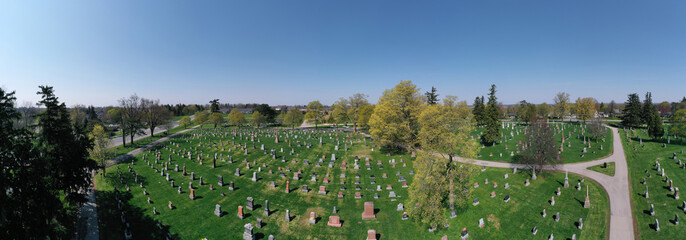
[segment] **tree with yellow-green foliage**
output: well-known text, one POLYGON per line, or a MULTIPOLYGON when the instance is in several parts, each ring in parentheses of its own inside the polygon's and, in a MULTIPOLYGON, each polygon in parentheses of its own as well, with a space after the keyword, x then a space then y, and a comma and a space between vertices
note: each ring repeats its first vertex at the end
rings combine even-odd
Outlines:
POLYGON ((670 118, 670 122, 672 123, 669 129, 669 134, 672 135, 676 135, 682 137, 686 137, 686 109, 681 109, 676 111, 674 115, 670 118))
POLYGON ((195 115, 194 121, 196 124, 200 124, 200 128, 202 128, 204 124, 205 123, 206 123, 209 117, 209 114, 205 111, 197 111, 195 115))
POLYGON ((220 125, 225 122, 224 121, 223 115, 219 112, 213 112, 209 117, 209 122, 213 124, 215 129, 218 126, 216 125, 220 125))
POLYGON ((588 98, 578 98, 576 101, 575 108, 574 106, 574 111, 578 118, 585 122, 587 120, 594 116, 596 112, 595 108, 596 100, 590 97, 586 97, 588 98))
POLYGON ((305 117, 305 119, 309 120, 313 120, 315 123, 315 127, 316 129, 319 123, 319 122, 323 120, 325 115, 324 106, 317 100, 318 101, 313 101, 309 103, 308 103, 306 112, 305 117))
POLYGON ((367 98, 367 95, 361 93, 357 93, 352 96, 348 98, 346 102, 348 106, 347 109, 347 114, 348 118, 352 121, 353 125, 353 130, 356 131, 359 124, 361 124, 362 120, 366 120, 365 125, 371 114, 369 111, 365 112, 370 105, 366 98, 367 98), (370 114, 363 115, 367 113, 370 114))
POLYGON ((379 100, 369 121, 370 130, 370 134, 384 145, 393 147, 397 144, 406 149, 414 148, 418 144, 417 137, 419 129, 418 117, 424 105, 423 96, 419 93, 419 89, 409 80, 407 81, 402 81, 393 88, 385 90, 382 96, 379 100))
POLYGON ((342 98, 336 102, 332 105, 331 109, 331 116, 330 120, 334 123, 337 124, 341 124, 345 123, 350 119, 348 113, 348 104, 346 99, 342 98))
POLYGON ((554 99, 553 98, 555 105, 553 109, 554 115, 562 120, 564 120, 565 116, 569 115, 570 109, 571 108, 570 104, 570 96, 568 93, 564 92, 561 92, 557 93, 554 99))
POLYGON ((103 173, 102 171, 103 177, 105 172, 105 161, 111 158, 114 154, 112 150, 108 148, 109 142, 110 142, 109 135, 105 130, 102 125, 94 125, 92 132, 88 136, 93 142, 93 147, 88 150, 90 157, 98 163, 103 169, 103 173))
POLYGON ((239 108, 233 108, 229 114, 228 116, 229 120, 229 124, 236 126, 238 126, 242 125, 246 123, 246 120, 244 114, 237 109, 239 108))
POLYGON ((462 206, 466 204, 472 195, 471 189, 472 177, 476 173, 474 165, 467 163, 461 163, 457 161, 457 157, 473 158, 477 156, 478 144, 469 134, 475 129, 475 123, 471 110, 465 101, 457 102, 455 97, 447 96, 443 104, 428 105, 421 113, 418 119, 420 126, 418 137, 422 150, 419 154, 416 163, 417 173, 409 190, 410 198, 410 213, 415 216, 416 220, 426 224, 433 228, 444 225, 447 220, 445 214, 446 209, 451 209, 451 216, 455 215, 455 205, 462 206), (448 196, 447 200, 444 196, 448 196))
POLYGON ((296 108, 290 108, 286 114, 284 118, 284 124, 288 126, 292 126, 292 130, 293 129, 295 125, 299 125, 302 124, 304 118, 302 113, 296 108))
POLYGON ((369 120, 374 111, 375 107, 375 105, 368 105, 360 107, 360 108, 357 119, 357 124, 360 126, 368 126, 369 120))
POLYGON ((179 125, 183 126, 184 128, 188 128, 187 127, 191 122, 191 120, 189 116, 186 116, 182 117, 179 121, 179 125))
POLYGON ((250 123, 257 128, 258 128, 267 121, 267 116, 266 116, 262 114, 258 111, 254 111, 250 120, 250 123))

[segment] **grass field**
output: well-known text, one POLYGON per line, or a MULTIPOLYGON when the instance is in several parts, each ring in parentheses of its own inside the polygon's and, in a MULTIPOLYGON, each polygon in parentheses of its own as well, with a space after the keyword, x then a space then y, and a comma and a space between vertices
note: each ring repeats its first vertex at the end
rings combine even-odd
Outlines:
POLYGON ((602 164, 586 168, 588 169, 602 173, 610 176, 614 176, 615 172, 615 163, 613 162, 609 162, 606 167, 602 164))
POLYGON ((683 239, 686 234, 686 229, 683 224, 675 225, 673 221, 676 215, 684 217, 683 203, 684 199, 678 200, 673 197, 674 193, 669 190, 669 183, 664 181, 665 177, 658 175, 656 161, 660 163, 660 167, 673 183, 674 187, 686 187, 686 170, 678 164, 679 160, 686 160, 682 150, 686 149, 682 139, 671 139, 671 144, 666 144, 667 139, 653 140, 647 135, 644 129, 629 130, 630 143, 627 137, 627 132, 620 128, 620 132, 630 172, 630 183, 634 215, 638 224, 638 231, 642 239, 683 239), (655 215, 651 216, 649 212, 651 203, 654 205, 655 215), (660 231, 655 231, 655 219, 659 220, 660 231), (648 187, 649 199, 644 196, 646 186, 648 187), (678 159, 671 159, 675 152, 678 159), (646 184, 642 184, 645 177, 646 184))
MULTIPOLYGON (((375 229, 382 239, 437 239, 446 234, 452 239, 458 236, 462 228, 467 228, 472 239, 547 239, 552 232, 558 238, 570 238, 572 234, 577 234, 577 239, 600 239, 606 237, 609 212, 607 196, 600 186, 588 180, 583 185, 588 184, 592 206, 589 210, 582 207, 586 191, 577 191, 574 187, 562 188, 561 197, 554 194, 564 181, 564 173, 544 173, 528 187, 523 184, 531 173, 521 169, 517 175, 510 169, 489 168, 474 179, 482 186, 474 190, 474 196, 481 200, 478 206, 469 205, 459 209, 457 217, 449 221, 451 227, 430 233, 426 226, 411 220, 401 220, 402 212, 396 211, 397 203, 407 203, 407 188, 403 188, 397 173, 406 178, 409 185, 412 181, 413 159, 408 155, 388 155, 375 147, 373 152, 368 139, 366 145, 359 135, 354 135, 352 148, 348 142, 349 133, 309 132, 280 130, 279 135, 280 143, 274 143, 274 129, 253 130, 242 128, 243 137, 233 137, 233 129, 205 129, 183 134, 145 153, 146 160, 159 170, 164 167, 155 163, 155 153, 160 152, 160 163, 167 162, 172 150, 193 149, 192 160, 171 153, 172 163, 168 172, 175 185, 182 187, 182 194, 144 161, 141 154, 135 158, 131 166, 149 194, 146 197, 125 163, 110 167, 104 179, 98 175, 97 186, 101 239, 121 239, 124 229, 121 220, 121 215, 113 196, 113 187, 119 188, 126 219, 136 239, 159 239, 168 231, 177 239, 233 239, 242 237, 244 223, 255 224, 258 217, 263 219, 263 228, 254 230, 258 239, 274 234, 279 239, 359 239, 365 237, 367 229, 375 229), (364 201, 373 201, 377 218, 373 220, 361 220, 364 201), (245 209, 246 218, 242 220, 236 216, 238 205, 246 206, 246 197, 253 197, 256 209, 252 211, 245 209), (342 228, 330 227, 326 224, 334 206, 340 211, 334 215, 341 216, 342 228), (217 185, 218 175, 222 175, 225 183, 234 182, 237 189, 232 191, 217 185), (192 180, 197 200, 189 199, 188 184, 192 180), (186 165, 188 175, 174 171, 174 164, 186 165), (259 130, 260 137, 255 138, 256 149, 252 149, 252 142, 248 134, 259 130), (271 216, 263 216, 264 200, 269 200, 271 216), (225 215, 221 217, 214 216, 215 204, 220 204, 225 215), (315 212, 318 220, 316 224, 308 224, 308 216, 311 211, 315 212), (196 149, 203 152, 204 165, 200 165, 196 158, 196 149), (332 168, 327 168, 332 152, 338 157, 332 168), (212 168, 211 159, 216 151, 219 155, 216 168, 212 168), (345 173, 345 190, 340 190, 340 173, 345 173), (390 198, 385 186, 390 185, 398 197, 390 198), (584 218, 584 228, 579 231, 575 225, 579 218, 584 218), (285 209, 290 210, 293 221, 285 222, 285 209), (328 193, 324 195, 317 194, 318 186, 325 186, 328 193), (300 180, 293 180, 293 173, 298 170, 303 171, 300 180), (360 170, 353 169, 355 156, 359 157, 360 170), (251 181, 252 173, 259 169, 258 182, 251 181), (290 181, 291 193, 284 193, 286 179, 290 181), (314 165, 323 154, 325 158, 320 168, 314 165), (277 159, 273 160, 268 151, 276 148, 277 159), (558 223, 552 217, 558 210, 561 215, 558 223), (482 217, 487 225, 479 229, 478 222, 482 217), (556 203, 553 207, 548 203, 552 196, 556 196, 556 203), (370 171, 365 166, 365 157, 370 157, 370 171), (355 190, 355 180, 360 180, 361 191, 355 190), (302 193, 302 185, 308 185, 311 192, 302 193), (502 200, 507 193, 512 198, 507 204, 502 200), (257 163, 248 170, 244 161, 257 163), (539 234, 533 236, 530 231, 536 225, 539 234), (245 155, 239 146, 247 146, 249 154, 245 155), (234 176, 235 168, 240 168, 241 177, 234 176), (287 133, 292 142, 291 148, 285 141, 287 133), (322 183, 325 175, 329 174, 330 183, 322 183), (171 210, 166 206, 171 200, 176 209, 171 210), (338 152, 334 150, 338 138, 341 142, 338 152), (313 172, 317 174, 317 182, 310 181, 313 172), (355 192, 362 193, 362 199, 354 199, 355 192), (345 194, 344 199, 336 196, 339 190, 345 194), (234 163, 225 162, 229 155, 233 157, 234 163), (347 169, 341 169, 342 160, 347 162, 347 169), (543 218, 540 214, 546 208, 548 217, 543 218), (157 226, 158 219, 164 225, 161 231, 157 226), (122 172, 122 182, 119 181, 117 170, 122 172), (159 215, 152 215, 153 206, 157 209, 159 215), (397 160, 394 168, 390 163, 391 158, 397 160), (290 148, 295 149, 296 154, 289 156, 290 148), (263 143, 267 152, 266 156, 260 147, 263 143), (305 148, 304 143, 312 143, 312 148, 305 148), (190 172, 195 172, 195 180, 190 179, 190 172), (269 186, 271 181, 275 181, 276 189, 269 186), (374 175, 376 184, 372 184, 370 175, 374 175), (383 191, 375 191, 377 185, 382 186, 383 191), (496 192, 496 198, 490 198, 491 191, 496 192), (376 162, 381 161, 384 169, 380 169, 376 162), (309 159, 310 165, 302 164, 305 159, 309 159), (510 184, 510 189, 504 189, 505 182, 510 184), (320 135, 325 143, 319 146, 320 135), (205 184, 199 185, 201 175, 205 184), (493 181, 498 182, 498 187, 493 187, 493 181), (214 190, 209 190, 209 184, 213 184, 214 190), (151 197, 152 203, 147 203, 147 197, 151 197), (376 192, 381 198, 373 199, 376 192), (304 144, 298 148, 296 141, 304 144), (278 176, 282 171, 286 178, 278 176), (131 192, 124 190, 127 184, 131 192), (280 161, 284 155, 287 162, 280 161), (503 179, 507 172, 510 178, 503 179), (350 148, 346 152, 344 143, 350 148), (491 182, 484 184, 487 177, 491 182)), ((575 186, 580 177, 570 174, 570 185, 575 186)))
MULTIPOLYGON (((566 163, 584 162, 599 159, 610 155, 612 150, 612 134, 608 128, 604 139, 593 140, 589 140, 590 135, 587 131, 581 130, 585 127, 577 123, 551 123, 551 127, 556 130, 555 140, 559 147, 562 143, 562 137, 565 136, 565 141, 561 155, 562 160, 566 163), (587 148, 587 152, 583 153, 584 146, 587 148), (591 147, 589 148, 589 141, 591 147)), ((505 162, 516 162, 514 156, 516 156, 518 147, 524 137, 526 125, 518 124, 514 123, 505 123, 505 128, 500 128, 501 138, 494 146, 483 146, 480 151, 478 159, 505 162)), ((483 130, 480 126, 472 135, 476 140, 483 130)))

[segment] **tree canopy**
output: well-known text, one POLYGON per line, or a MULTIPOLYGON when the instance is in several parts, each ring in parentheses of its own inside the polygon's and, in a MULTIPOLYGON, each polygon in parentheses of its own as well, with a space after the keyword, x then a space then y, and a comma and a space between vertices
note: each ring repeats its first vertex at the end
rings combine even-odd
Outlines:
POLYGON ((298 125, 302 124, 303 118, 304 118, 302 113, 296 108, 290 108, 286 114, 284 118, 284 124, 293 128, 297 125, 298 125))
POLYGON ((518 159, 522 163, 534 167, 535 170, 542 171, 542 166, 550 164, 557 164, 562 163, 559 154, 559 150, 556 142, 554 138, 554 130, 544 121, 540 120, 532 123, 528 128, 525 135, 518 159))
POLYGON ((576 103, 574 110, 574 111, 578 118, 579 118, 583 121, 585 121, 589 119, 594 116, 596 112, 595 108, 596 100, 590 97, 586 97, 588 98, 577 98, 576 103))
POLYGON ((385 90, 383 94, 380 98, 369 121, 370 129, 370 134, 380 141, 383 145, 395 147, 395 143, 407 149, 413 148, 417 143, 417 136, 419 129, 419 125, 417 120, 424 104, 423 99, 419 93, 419 89, 410 81, 402 81, 393 88, 385 90))
POLYGON ((244 114, 237 109, 239 108, 233 108, 229 114, 228 116, 229 120, 229 124, 236 126, 238 126, 242 125, 246 123, 246 120, 244 114))
POLYGON ((214 125, 214 129, 215 127, 216 129, 217 125, 222 125, 220 124, 224 123, 224 118, 222 114, 218 112, 213 112, 209 117, 209 122, 214 125))
POLYGON ((427 224, 433 228, 443 225, 446 221, 445 210, 450 209, 454 215, 455 206, 463 206, 472 198, 471 192, 472 176, 476 173, 473 164, 457 162, 456 156, 475 158, 478 150, 478 143, 469 136, 475 127, 472 112, 465 102, 457 102, 455 97, 447 96, 443 104, 429 105, 423 109, 418 120, 421 126, 418 136, 422 149, 418 156, 416 163, 417 173, 409 190, 410 198, 410 212, 417 221, 427 224))
POLYGON ((571 106, 570 105, 570 96, 568 93, 564 92, 561 92, 557 93, 554 99, 553 99, 555 104, 554 111, 553 110, 554 114, 557 118, 563 119, 564 117, 569 115, 571 106))
POLYGON ((0 224, 0 239, 67 239, 73 237, 76 219, 76 210, 81 203, 85 202, 85 192, 80 192, 91 184, 90 174, 96 167, 96 163, 89 158, 88 149, 92 147, 92 142, 87 136, 82 126, 73 125, 68 111, 64 103, 59 102, 52 87, 40 86, 41 101, 38 103, 45 108, 43 112, 38 114, 38 132, 34 133, 24 128, 14 128, 12 122, 20 116, 14 108, 14 92, 8 93, 0 88, 0 151, 0 172, 0 185, 3 189, 0 193, 0 213, 2 213, 2 224, 0 224))
POLYGON ((309 103, 308 102, 306 113, 305 115, 305 119, 314 121, 315 123, 315 128, 317 128, 318 124, 322 121, 325 115, 324 106, 317 100, 318 101, 313 101, 309 103))

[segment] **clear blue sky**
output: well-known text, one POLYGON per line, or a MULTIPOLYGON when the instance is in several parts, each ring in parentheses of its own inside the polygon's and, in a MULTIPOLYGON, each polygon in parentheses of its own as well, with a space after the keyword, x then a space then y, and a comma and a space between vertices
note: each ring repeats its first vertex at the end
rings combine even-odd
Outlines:
POLYGON ((686 0, 634 1, 379 1, 337 1, 333 0, 297 1, 158 1, 3 1, 0 5, 0 87, 17 91, 18 102, 38 100, 37 85, 53 85, 59 98, 70 106, 75 104, 114 105, 118 99, 136 93, 141 97, 158 98, 164 103, 206 103, 214 97, 225 103, 305 104, 313 99, 328 104, 358 92, 369 94, 371 102, 376 102, 384 89, 391 88, 401 80, 412 80, 423 92, 436 85, 441 96, 455 95, 471 104, 475 96, 486 95, 491 83, 497 84, 499 100, 507 104, 525 100, 536 103, 551 102, 556 92, 566 91, 573 97, 593 97, 602 102, 625 102, 627 93, 653 91, 654 101, 677 101, 686 94, 686 0))

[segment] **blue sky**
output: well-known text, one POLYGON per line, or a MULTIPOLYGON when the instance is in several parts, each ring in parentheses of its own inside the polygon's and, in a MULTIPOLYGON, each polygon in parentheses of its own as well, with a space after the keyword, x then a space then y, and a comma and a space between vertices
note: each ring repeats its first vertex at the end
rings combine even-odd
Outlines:
POLYGON ((305 104, 313 99, 328 104, 358 92, 368 94, 371 102, 376 102, 383 91, 403 80, 412 80, 423 92, 436 85, 440 95, 455 95, 471 104, 475 96, 485 95, 491 83, 497 84, 499 100, 507 104, 525 100, 536 103, 551 102, 557 92, 566 91, 573 97, 593 97, 602 102, 625 102, 627 93, 652 91, 655 101, 677 101, 686 94, 686 1, 667 0, 651 1, 407 1, 145 1, 4 1, 0 3, 0 87, 17 91, 18 102, 38 100, 38 85, 53 85, 59 98, 68 104, 115 105, 117 100, 135 93, 142 97, 159 99, 164 103, 205 103, 215 98, 232 103, 305 104))

